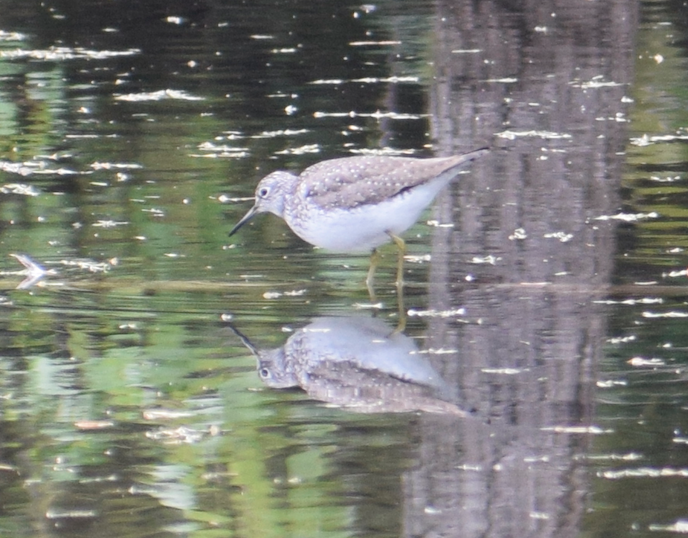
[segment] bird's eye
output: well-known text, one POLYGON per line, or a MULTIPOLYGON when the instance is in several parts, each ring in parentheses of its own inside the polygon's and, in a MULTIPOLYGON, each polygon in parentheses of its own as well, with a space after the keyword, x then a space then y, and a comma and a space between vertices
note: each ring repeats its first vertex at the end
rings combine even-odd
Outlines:
POLYGON ((269 192, 269 188, 267 187, 263 187, 258 190, 258 196, 261 198, 265 198, 268 196, 269 192))
POLYGON ((270 370, 267 368, 264 367, 259 369, 259 374, 261 378, 265 379, 269 377, 270 377, 270 370))

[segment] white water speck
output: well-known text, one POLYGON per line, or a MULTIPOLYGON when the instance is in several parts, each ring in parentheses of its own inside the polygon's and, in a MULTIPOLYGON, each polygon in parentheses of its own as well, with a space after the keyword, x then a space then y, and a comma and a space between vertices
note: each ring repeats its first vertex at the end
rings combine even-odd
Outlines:
POLYGON ((633 477, 649 478, 670 477, 688 477, 688 469, 682 468, 664 468, 643 467, 639 468, 635 468, 603 471, 596 473, 598 477, 615 480, 618 479, 633 477))
POLYGON ((596 220, 604 221, 611 220, 619 220, 627 222, 632 222, 641 220, 658 218, 659 214, 655 212, 648 213, 635 213, 637 214, 620 213, 613 215, 604 215, 593 218, 596 220))
POLYGON ((145 92, 125 94, 115 95, 114 100, 133 102, 158 101, 170 99, 171 100, 178 100, 197 101, 204 100, 204 97, 194 96, 182 90, 166 89, 153 92, 145 92))
POLYGON ((527 238, 527 234, 525 230, 522 228, 517 228, 512 234, 508 236, 508 239, 513 241, 514 240, 523 240, 527 238))
POLYGON ((566 233, 562 231, 558 231, 560 232, 555 232, 544 234, 543 238, 554 238, 559 240, 560 242, 564 243, 570 241, 574 236, 571 234, 566 233))
POLYGON ((599 388, 611 388, 617 386, 627 386, 627 381, 623 380, 600 380, 596 382, 596 386, 599 388))
POLYGON ((41 193, 34 186, 23 184, 12 183, 0 186, 0 193, 7 194, 13 194, 18 195, 36 197, 41 193))
POLYGON ((401 45, 402 43, 401 41, 393 40, 389 40, 375 41, 372 40, 368 41, 358 41, 350 42, 349 45, 352 46, 388 46, 401 45))
POLYGON ((634 335, 629 335, 631 336, 621 337, 613 337, 608 339, 607 342, 611 344, 615 344, 626 343, 631 342, 636 340, 638 338, 634 335))
POLYGON ((591 434, 596 435, 613 433, 613 430, 609 429, 603 429, 597 426, 554 426, 550 427, 545 427, 540 429, 543 431, 551 431, 557 433, 582 434, 591 434))
POLYGON ((688 318, 688 313, 679 311, 672 311, 663 313, 659 313, 646 311, 642 313, 642 317, 647 318, 688 318))
POLYGON ((28 50, 24 49, 4 50, 0 51, 0 58, 16 59, 21 58, 31 58, 41 60, 57 61, 61 60, 82 59, 104 59, 121 56, 131 56, 141 53, 140 49, 128 49, 119 51, 99 50, 94 50, 78 47, 74 48, 66 47, 53 47, 43 50, 28 50))
POLYGON ((485 256, 474 256, 470 261, 470 263, 481 264, 496 265, 497 262, 502 260, 503 258, 492 255, 485 256))
POLYGON ((633 357, 626 362, 634 367, 650 367, 663 366, 666 364, 665 361, 659 358, 651 358, 647 359, 642 357, 633 357))
POLYGON ((458 308, 456 309, 452 309, 440 311, 438 310, 422 310, 410 309, 407 314, 411 317, 437 317, 442 318, 463 316, 467 313, 465 308, 458 308))
POLYGON ((310 145, 306 145, 295 148, 290 148, 283 150, 275 152, 276 155, 300 155, 318 153, 322 150, 318 144, 312 144, 310 145))
POLYGON ((546 139, 570 139, 572 135, 565 133, 559 133, 547 131, 540 131, 536 130, 522 131, 507 130, 495 134, 496 136, 507 139, 512 140, 523 137, 532 137, 546 139))

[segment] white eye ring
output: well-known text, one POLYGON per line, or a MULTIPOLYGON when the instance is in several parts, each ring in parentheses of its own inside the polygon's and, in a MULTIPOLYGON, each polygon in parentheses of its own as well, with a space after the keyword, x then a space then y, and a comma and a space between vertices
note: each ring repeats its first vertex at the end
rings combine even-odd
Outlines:
POLYGON ((258 192, 258 196, 263 199, 267 197, 270 191, 271 190, 267 187, 262 187, 258 192))

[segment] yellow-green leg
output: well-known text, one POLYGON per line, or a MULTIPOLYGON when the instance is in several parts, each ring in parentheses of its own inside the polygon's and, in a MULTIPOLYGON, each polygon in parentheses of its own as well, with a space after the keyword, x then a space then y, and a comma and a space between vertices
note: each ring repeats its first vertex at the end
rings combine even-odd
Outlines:
POLYGON ((398 249, 397 277, 396 282, 397 288, 403 287, 403 271, 404 259, 406 252, 406 245, 404 240, 400 237, 396 235, 391 232, 387 232, 396 245, 398 249))
POLYGON ((404 240, 400 237, 390 232, 387 232, 398 248, 398 257, 396 281, 399 320, 395 332, 403 332, 406 325, 406 312, 404 302, 404 286, 403 275, 404 259, 406 252, 406 245, 404 240))
POLYGON ((370 264, 366 279, 366 286, 368 290, 371 302, 372 303, 377 303, 377 300, 374 289, 374 277, 376 269, 379 264, 381 257, 377 250, 378 249, 373 249, 370 260, 370 264))

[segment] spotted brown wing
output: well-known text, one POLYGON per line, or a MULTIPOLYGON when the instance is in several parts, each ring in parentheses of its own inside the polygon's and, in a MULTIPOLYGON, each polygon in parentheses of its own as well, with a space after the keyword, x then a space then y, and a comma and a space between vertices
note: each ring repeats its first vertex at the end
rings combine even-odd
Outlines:
POLYGON ((401 157, 382 157, 378 156, 341 158, 321 162, 304 170, 299 178, 300 188, 305 188, 306 196, 322 207, 356 208, 363 205, 379 203, 414 187, 425 183, 448 171, 455 169, 457 173, 462 166, 483 155, 487 151, 482 149, 464 155, 439 158, 422 159, 401 157))

